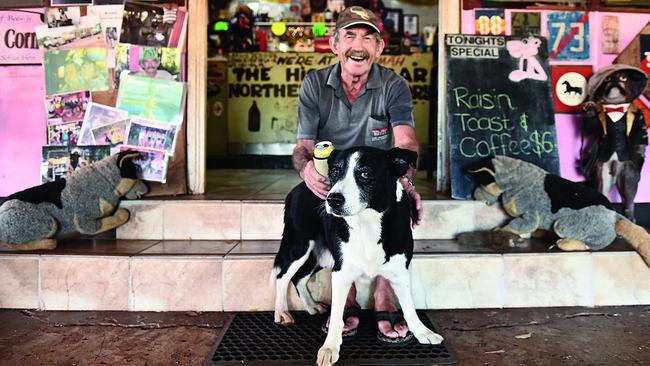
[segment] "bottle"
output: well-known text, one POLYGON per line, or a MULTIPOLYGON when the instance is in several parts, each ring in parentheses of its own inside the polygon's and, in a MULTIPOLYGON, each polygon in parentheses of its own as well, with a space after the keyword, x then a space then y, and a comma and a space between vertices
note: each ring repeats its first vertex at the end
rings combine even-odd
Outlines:
POLYGON ((252 105, 249 110, 248 115, 248 130, 251 132, 256 132, 260 130, 260 112, 256 104, 256 101, 253 101, 252 105))
POLYGON ((328 177, 328 159, 332 151, 335 149, 333 145, 330 141, 321 141, 316 144, 313 153, 313 158, 315 167, 318 173, 325 177, 328 177))

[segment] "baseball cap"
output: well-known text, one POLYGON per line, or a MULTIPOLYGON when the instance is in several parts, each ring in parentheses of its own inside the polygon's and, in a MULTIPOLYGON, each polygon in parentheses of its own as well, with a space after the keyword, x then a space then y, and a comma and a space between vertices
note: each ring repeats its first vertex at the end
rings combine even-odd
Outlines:
POLYGON ((370 10, 364 8, 360 6, 352 6, 347 8, 340 13, 337 20, 336 25, 336 30, 343 29, 355 25, 365 25, 369 26, 373 29, 379 33, 380 31, 378 27, 379 21, 374 13, 370 10))

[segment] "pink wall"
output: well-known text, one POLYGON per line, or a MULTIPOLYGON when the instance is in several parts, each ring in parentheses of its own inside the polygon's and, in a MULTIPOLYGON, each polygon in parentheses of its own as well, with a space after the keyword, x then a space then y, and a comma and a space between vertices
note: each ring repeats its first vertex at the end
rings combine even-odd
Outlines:
MULTIPOLYGON (((619 17, 619 50, 623 51, 638 34, 650 21, 650 14, 646 13, 642 14, 601 12, 591 12, 589 16, 590 42, 590 60, 584 61, 551 61, 550 65, 593 65, 595 70, 611 64, 618 55, 602 54, 601 49, 601 27, 602 17, 608 15, 614 15, 619 17)), ((556 114, 555 119, 556 123, 561 176, 576 181, 581 181, 585 178, 576 170, 576 163, 580 148, 580 116, 573 114, 556 114)), ((642 170, 642 176, 635 202, 650 202, 650 157, 647 153, 648 158, 642 170)), ((475 34, 474 10, 464 10, 462 14, 461 29, 462 33, 475 34)), ((533 12, 541 12, 541 32, 543 36, 548 36, 546 10, 529 10, 533 12)), ((512 11, 520 12, 525 10, 515 10, 505 9, 507 35, 511 32, 510 21, 512 11)), ((617 203, 621 201, 614 187, 609 198, 617 203)))
POLYGON ((6 196, 16 191, 24 189, 40 183, 40 176, 41 146, 46 143, 46 122, 45 108, 43 103, 44 91, 44 79, 43 68, 40 64, 35 66, 0 66, 0 110, 2 114, 0 121, 0 196, 6 196))

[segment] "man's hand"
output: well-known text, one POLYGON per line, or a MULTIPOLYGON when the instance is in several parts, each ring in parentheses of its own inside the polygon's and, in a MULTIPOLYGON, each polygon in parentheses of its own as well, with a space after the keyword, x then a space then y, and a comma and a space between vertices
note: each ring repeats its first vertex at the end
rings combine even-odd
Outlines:
POLYGON ((409 195, 412 200, 411 213, 412 228, 414 228, 421 224, 423 217, 423 211, 421 198, 419 194, 416 190, 414 185, 410 181, 407 177, 401 177, 399 180, 407 194, 409 195))
POLYGON ((304 167, 300 173, 301 178, 304 180, 307 186, 315 195, 324 200, 325 200, 329 191, 331 187, 326 178, 319 174, 316 170, 313 160, 310 160, 304 167))

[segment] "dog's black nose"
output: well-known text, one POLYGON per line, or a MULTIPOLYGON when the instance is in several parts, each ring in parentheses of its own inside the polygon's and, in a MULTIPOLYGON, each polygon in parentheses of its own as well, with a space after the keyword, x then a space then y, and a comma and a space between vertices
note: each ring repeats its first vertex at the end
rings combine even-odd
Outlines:
POLYGON ((340 193, 329 193, 327 197, 327 202, 328 204, 331 208, 336 209, 340 208, 344 205, 345 201, 345 200, 344 196, 340 193))

